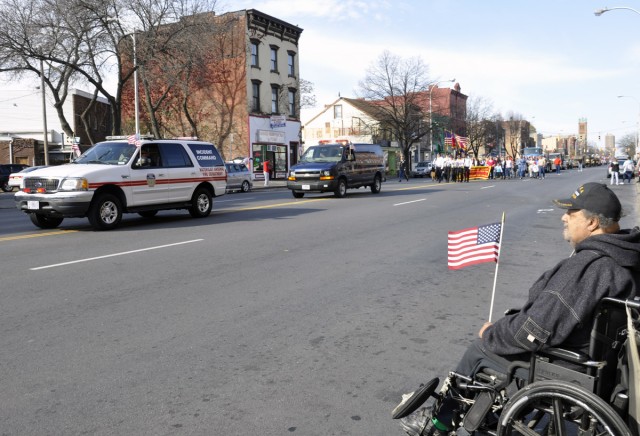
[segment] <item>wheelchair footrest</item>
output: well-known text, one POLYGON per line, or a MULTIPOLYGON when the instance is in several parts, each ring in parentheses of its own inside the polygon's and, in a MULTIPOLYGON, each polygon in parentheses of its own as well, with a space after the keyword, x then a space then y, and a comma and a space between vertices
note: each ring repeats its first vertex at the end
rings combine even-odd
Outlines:
POLYGON ((473 404, 464 417, 462 425, 466 431, 471 432, 477 430, 480 426, 494 403, 495 397, 495 393, 492 391, 482 391, 477 395, 473 404))

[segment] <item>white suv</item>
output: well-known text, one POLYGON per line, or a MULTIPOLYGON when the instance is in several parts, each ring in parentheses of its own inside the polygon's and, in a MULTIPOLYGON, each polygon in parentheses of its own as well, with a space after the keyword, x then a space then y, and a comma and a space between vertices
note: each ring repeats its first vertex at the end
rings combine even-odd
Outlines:
POLYGON ((144 217, 153 217, 159 210, 174 209, 187 209, 193 217, 206 217, 211 213, 213 198, 225 194, 227 174, 224 163, 213 144, 189 139, 163 140, 141 140, 138 146, 128 143, 126 136, 119 139, 98 143, 73 162, 69 164, 44 168, 32 172, 24 177, 21 191, 15 194, 16 207, 28 214, 35 225, 41 228, 55 228, 67 217, 87 217, 95 230, 108 230, 117 227, 124 213, 137 213, 144 217))

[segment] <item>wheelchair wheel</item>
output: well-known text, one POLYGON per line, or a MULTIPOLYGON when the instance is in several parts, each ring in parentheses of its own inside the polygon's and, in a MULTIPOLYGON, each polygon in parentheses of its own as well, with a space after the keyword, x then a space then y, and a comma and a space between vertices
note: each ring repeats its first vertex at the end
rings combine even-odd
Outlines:
POLYGON ((577 385, 557 380, 549 380, 532 383, 519 391, 510 398, 500 416, 497 432, 497 436, 518 435, 546 435, 563 436, 567 435, 588 436, 602 435, 619 436, 632 435, 625 423, 615 411, 603 400, 596 395, 577 385))

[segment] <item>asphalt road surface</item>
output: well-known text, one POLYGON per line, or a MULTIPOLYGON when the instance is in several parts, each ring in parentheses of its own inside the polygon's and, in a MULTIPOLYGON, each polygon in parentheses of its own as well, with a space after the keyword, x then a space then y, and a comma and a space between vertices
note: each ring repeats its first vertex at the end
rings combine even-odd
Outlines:
MULTIPOLYGON (((154 220, 128 214, 117 231, 93 232, 84 219, 65 220, 59 229, 43 231, 33 227, 27 217, 13 208, 10 194, 0 194, 0 369, 0 435, 365 435, 402 434, 390 414, 404 392, 451 369, 488 315, 496 264, 488 263, 450 272, 446 265, 447 232, 499 221, 504 210, 506 218, 493 319, 509 307, 518 307, 532 282, 546 269, 572 252, 562 237, 561 213, 550 200, 567 196, 583 182, 603 180, 603 167, 549 175, 546 180, 483 181, 466 184, 438 184, 422 178, 400 183, 390 179, 377 196, 364 189, 350 191, 345 199, 312 194, 296 201, 286 189, 226 195, 214 202, 214 213, 204 220, 191 219, 186 211, 161 212, 154 220)), ((628 213, 622 227, 637 225, 635 184, 615 186, 628 213)))

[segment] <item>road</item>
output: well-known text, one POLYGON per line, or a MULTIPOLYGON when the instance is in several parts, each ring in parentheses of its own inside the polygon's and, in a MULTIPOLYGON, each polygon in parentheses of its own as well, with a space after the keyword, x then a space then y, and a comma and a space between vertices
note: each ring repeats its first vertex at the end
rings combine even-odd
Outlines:
MULTIPOLYGON (((437 184, 428 180, 388 181, 379 196, 363 190, 350 191, 344 200, 328 195, 309 195, 296 201, 285 189, 225 195, 215 202, 211 217, 196 221, 183 211, 162 212, 152 221, 128 214, 117 231, 93 232, 84 219, 67 220, 55 232, 35 229, 27 218, 12 207, 10 194, 0 194, 0 253, 0 345, 1 389, 0 433, 4 435, 285 435, 344 435, 401 434, 390 413, 404 392, 451 369, 488 315, 495 264, 484 264, 453 272, 446 268, 446 231, 499 221, 504 210, 506 219, 494 314, 519 305, 531 284, 544 270, 572 252, 562 238, 561 211, 553 207, 551 198, 568 196, 582 182, 603 180, 604 168, 550 175, 544 180, 485 181, 466 184, 437 184)), ((629 214, 621 222, 625 228, 637 223, 635 184, 614 187, 629 214)))

